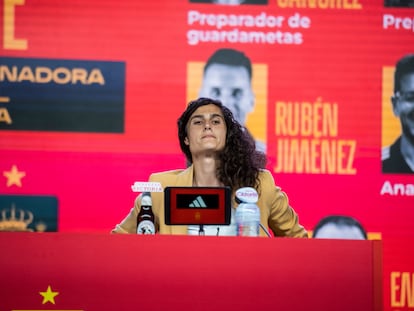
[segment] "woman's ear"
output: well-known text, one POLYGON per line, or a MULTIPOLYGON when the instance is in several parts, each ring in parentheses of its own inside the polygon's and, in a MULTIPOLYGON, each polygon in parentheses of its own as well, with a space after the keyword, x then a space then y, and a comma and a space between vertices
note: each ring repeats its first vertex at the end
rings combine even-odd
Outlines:
POLYGON ((184 139, 184 143, 187 145, 189 145, 189 142, 188 137, 185 137, 184 139))

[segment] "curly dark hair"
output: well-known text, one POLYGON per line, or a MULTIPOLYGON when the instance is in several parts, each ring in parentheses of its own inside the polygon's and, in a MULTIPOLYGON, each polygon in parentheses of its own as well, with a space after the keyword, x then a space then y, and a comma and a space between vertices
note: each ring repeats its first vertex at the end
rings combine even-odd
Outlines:
POLYGON ((225 146, 219 155, 220 164, 217 170, 217 177, 225 186, 229 186, 234 191, 241 187, 249 186, 259 189, 259 180, 258 178, 260 169, 264 168, 266 164, 266 155, 256 150, 255 141, 246 128, 234 119, 232 112, 219 101, 208 98, 200 98, 190 102, 187 108, 177 121, 179 142, 182 151, 185 155, 188 163, 192 164, 192 156, 188 145, 184 142, 187 135, 186 129, 188 121, 196 109, 205 105, 213 104, 220 108, 223 114, 227 129, 226 142, 225 146))

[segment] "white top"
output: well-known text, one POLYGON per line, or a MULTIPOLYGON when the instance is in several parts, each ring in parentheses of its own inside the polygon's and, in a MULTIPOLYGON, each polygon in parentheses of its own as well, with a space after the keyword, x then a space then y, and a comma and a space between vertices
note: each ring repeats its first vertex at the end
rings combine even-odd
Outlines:
MULTIPOLYGON (((204 234, 202 235, 209 236, 236 236, 237 234, 237 229, 235 219, 235 210, 233 207, 231 210, 231 218, 230 225, 205 225, 203 226, 204 234)), ((198 225, 192 225, 188 226, 188 235, 200 235, 200 226, 198 225)))

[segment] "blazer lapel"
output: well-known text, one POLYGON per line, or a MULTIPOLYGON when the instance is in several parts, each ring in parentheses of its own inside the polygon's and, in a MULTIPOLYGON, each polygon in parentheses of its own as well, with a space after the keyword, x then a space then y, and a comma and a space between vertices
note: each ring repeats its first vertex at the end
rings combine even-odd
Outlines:
MULTIPOLYGON (((175 186, 182 187, 191 187, 193 184, 193 165, 192 165, 177 175, 175 186)), ((176 226, 171 226, 171 232, 172 234, 176 234, 187 235, 188 231, 188 227, 186 226, 180 226, 174 225, 176 226)))

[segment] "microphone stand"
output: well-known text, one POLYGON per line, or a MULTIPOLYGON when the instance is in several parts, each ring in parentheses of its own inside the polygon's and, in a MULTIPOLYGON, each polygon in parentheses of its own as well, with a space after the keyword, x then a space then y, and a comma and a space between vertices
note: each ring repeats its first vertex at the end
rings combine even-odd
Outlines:
POLYGON ((199 236, 204 236, 205 234, 204 228, 202 223, 201 225, 200 223, 199 232, 199 236))

